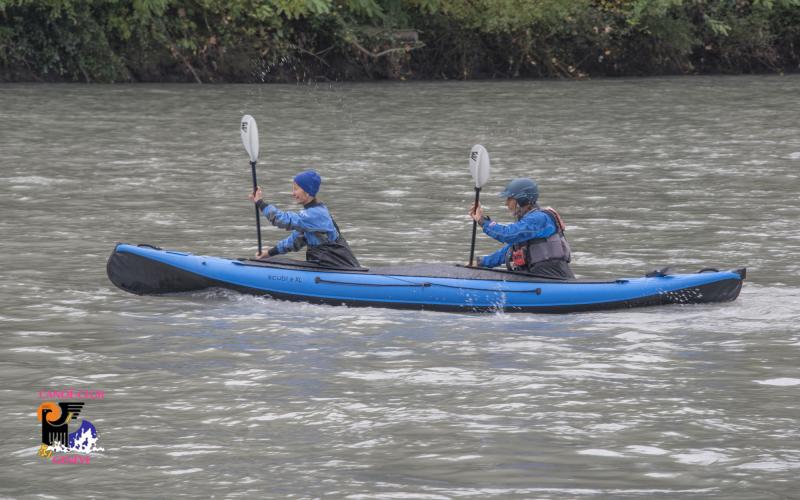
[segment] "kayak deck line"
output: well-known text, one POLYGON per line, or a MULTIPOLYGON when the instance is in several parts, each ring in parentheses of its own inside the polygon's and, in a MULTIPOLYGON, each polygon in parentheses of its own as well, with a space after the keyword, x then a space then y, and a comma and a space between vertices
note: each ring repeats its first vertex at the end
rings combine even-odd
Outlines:
POLYGON ((530 293, 541 294, 541 288, 537 288, 528 290, 514 290, 492 289, 481 288, 462 286, 457 286, 438 283, 423 282, 419 283, 408 282, 397 284, 358 283, 331 280, 327 280, 316 276, 315 283, 322 283, 359 286, 400 286, 423 287, 441 286, 444 287, 456 288, 464 290, 491 291, 505 293, 530 293))
POLYGON ((324 304, 461 312, 487 312, 496 311, 558 313, 602 310, 657 305, 720 302, 735 300, 739 294, 746 271, 709 271, 691 274, 669 274, 653 277, 626 278, 604 281, 546 279, 454 265, 429 264, 372 268, 370 272, 359 270, 340 270, 310 266, 289 265, 285 262, 258 261, 246 264, 242 261, 159 249, 150 245, 140 246, 118 244, 109 258, 106 269, 109 279, 120 289, 137 294, 164 294, 195 291, 210 288, 224 288, 248 294, 268 296, 276 299, 324 304))
POLYGON ((345 285, 364 286, 389 287, 426 287, 435 286, 431 283, 427 282, 414 283, 416 282, 389 283, 359 283, 339 281, 326 279, 319 277, 315 277, 314 282, 318 284, 320 283, 345 285))

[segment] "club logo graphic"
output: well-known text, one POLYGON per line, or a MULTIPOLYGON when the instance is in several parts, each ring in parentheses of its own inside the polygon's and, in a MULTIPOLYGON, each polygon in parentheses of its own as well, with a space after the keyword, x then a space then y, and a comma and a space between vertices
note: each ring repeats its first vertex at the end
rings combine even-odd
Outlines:
POLYGON ((479 152, 477 151, 472 151, 470 156, 472 161, 477 161, 479 154, 479 152))
POLYGON ((72 401, 64 402, 45 401, 40 404, 37 410, 37 417, 41 424, 41 444, 37 454, 42 458, 49 459, 54 463, 79 463, 88 464, 91 453, 103 450, 97 447, 98 435, 96 428, 92 423, 84 418, 76 430, 70 433, 70 423, 77 420, 83 410, 85 403, 72 401), (68 453, 73 455, 54 455, 54 453, 68 453))

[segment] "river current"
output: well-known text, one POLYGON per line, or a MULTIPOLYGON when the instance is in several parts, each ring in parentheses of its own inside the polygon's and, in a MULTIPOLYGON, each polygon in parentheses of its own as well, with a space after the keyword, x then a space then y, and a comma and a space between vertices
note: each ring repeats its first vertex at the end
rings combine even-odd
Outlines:
MULTIPOLYGON (((0 372, 4 432, 0 444, 0 497, 49 497, 487 498, 792 498, 800 485, 800 326, 800 76, 770 76, 507 82, 268 85, 0 85, 0 372), (316 168, 324 177, 321 193, 363 265, 467 261, 471 226, 467 213, 473 194, 467 159, 472 144, 484 144, 492 158, 492 176, 481 197, 491 217, 505 223, 510 220, 497 194, 512 177, 529 176, 539 180, 542 204, 556 206, 566 221, 577 275, 595 278, 635 276, 669 265, 680 271, 748 267, 748 278, 736 302, 563 315, 435 313, 289 303, 219 291, 156 297, 130 296, 107 280, 104 265, 116 242, 145 243, 207 255, 250 257, 256 247, 250 169, 237 129, 243 113, 255 116, 260 130, 259 181, 269 202, 291 209, 290 180, 299 169, 316 168), (86 399, 80 416, 93 422, 99 437, 90 463, 57 463, 37 455, 42 435, 36 409, 51 390, 103 390, 103 399, 86 399)), ((264 225, 265 242, 274 243, 286 233, 264 225)), ((497 248, 486 236, 478 237, 480 255, 497 248)))

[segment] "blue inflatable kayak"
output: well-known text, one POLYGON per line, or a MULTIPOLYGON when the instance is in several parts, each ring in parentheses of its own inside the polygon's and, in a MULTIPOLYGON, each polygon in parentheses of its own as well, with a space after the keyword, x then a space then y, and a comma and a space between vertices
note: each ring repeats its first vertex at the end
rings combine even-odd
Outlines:
POLYGON ((107 272, 110 280, 120 289, 137 294, 158 294, 193 291, 216 287, 280 299, 324 304, 446 311, 482 312, 495 311, 553 313, 602 310, 643 306, 733 301, 738 296, 745 276, 745 269, 730 271, 705 270, 691 274, 650 273, 646 276, 603 281, 579 280, 554 280, 505 271, 472 268, 458 265, 432 264, 349 270, 320 268, 309 263, 278 257, 266 260, 230 259, 165 250, 148 245, 118 244, 107 262, 107 272))

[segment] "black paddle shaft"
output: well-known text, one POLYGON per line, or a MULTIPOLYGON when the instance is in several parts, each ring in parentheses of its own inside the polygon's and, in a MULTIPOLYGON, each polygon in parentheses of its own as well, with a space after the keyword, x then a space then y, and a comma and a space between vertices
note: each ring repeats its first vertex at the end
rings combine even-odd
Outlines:
MULTIPOLYGON (((260 216, 257 204, 256 203, 255 208, 256 223, 257 231, 258 245, 258 249, 259 255, 262 251, 262 243, 260 223, 260 216)), ((250 163, 251 167, 253 184, 253 191, 254 195, 258 187, 256 172, 256 161, 251 161, 250 163)))
MULTIPOLYGON (((471 243, 471 248, 470 252, 469 265, 472 266, 473 264, 475 245, 476 239, 477 221, 473 220, 472 236, 471 243)), ((480 192, 481 188, 475 186, 475 198, 474 209, 478 208, 480 192)))

